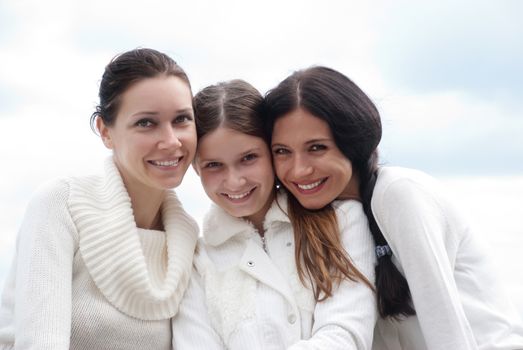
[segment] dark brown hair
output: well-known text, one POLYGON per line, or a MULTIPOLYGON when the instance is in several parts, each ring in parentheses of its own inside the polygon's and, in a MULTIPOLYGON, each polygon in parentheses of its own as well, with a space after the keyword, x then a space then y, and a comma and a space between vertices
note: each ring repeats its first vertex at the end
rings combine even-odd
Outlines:
MULTIPOLYGON (((300 107, 327 123, 337 146, 346 158, 350 160, 359 180, 359 190, 363 207, 376 245, 386 245, 386 241, 376 222, 371 209, 371 200, 377 174, 378 164, 377 147, 381 139, 382 131, 380 115, 374 104, 366 94, 346 76, 332 69, 325 67, 313 67, 293 73, 265 96, 265 109, 267 134, 271 137, 275 120, 300 107)), ((415 314, 407 281, 392 262, 390 254, 379 258, 376 268, 376 284, 379 312, 383 317, 415 314)), ((302 228, 295 226, 295 235, 305 235, 314 228, 307 223, 307 209, 301 207, 297 200, 290 200, 289 204, 293 211, 299 214, 293 218, 293 223, 305 222, 302 228)), ((338 249, 344 249, 331 241, 333 235, 327 231, 327 225, 315 233, 324 239, 326 247, 334 246, 338 249)), ((306 270, 310 274, 316 272, 318 262, 313 260, 311 255, 310 261, 304 260, 306 270)), ((305 245, 311 243, 305 242, 304 253, 311 249, 305 245)), ((327 279, 325 273, 322 278, 327 279)), ((332 207, 328 205, 324 209, 332 207)))
POLYGON ((186 82, 190 90, 190 82, 184 70, 171 58, 167 55, 156 50, 145 48, 141 48, 125 52, 114 57, 105 68, 100 85, 99 92, 99 105, 96 106, 96 110, 91 116, 91 128, 95 130, 94 126, 96 118, 101 118, 106 126, 113 125, 120 106, 121 98, 122 94, 133 84, 146 78, 152 78, 161 75, 174 76, 179 78, 186 82))

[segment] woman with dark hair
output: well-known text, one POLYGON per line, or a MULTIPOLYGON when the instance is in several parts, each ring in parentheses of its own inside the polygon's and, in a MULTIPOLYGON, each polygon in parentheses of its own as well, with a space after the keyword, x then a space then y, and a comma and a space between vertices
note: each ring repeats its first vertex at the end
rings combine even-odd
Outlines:
POLYGON ((118 55, 105 68, 99 91, 100 102, 91 118, 92 126, 96 125, 105 146, 112 150, 112 156, 105 161, 105 175, 68 178, 55 181, 41 188, 30 203, 18 236, 16 255, 3 293, 0 314, 0 349, 172 349, 171 318, 175 315, 191 275, 192 259, 199 230, 194 220, 185 212, 172 189, 180 184, 194 156, 196 145, 196 133, 189 80, 183 70, 167 55, 151 49, 137 49, 118 55))
MULTIPOLYGON (((523 329, 517 315, 499 287, 496 276, 469 225, 433 179, 418 171, 393 167, 379 167, 377 149, 382 133, 380 117, 376 107, 364 92, 343 74, 325 67, 314 67, 293 73, 266 95, 267 130, 272 137, 271 145, 277 177, 289 192, 289 211, 298 214, 291 216, 297 238, 299 234, 298 223, 308 220, 307 216, 337 200, 357 200, 362 203, 376 246, 376 286, 380 318, 376 328, 373 348, 394 350, 405 349, 419 350, 426 349, 523 349, 523 329)), ((309 272, 314 267, 306 266, 309 272)))
POLYGON ((253 87, 240 79, 207 87, 195 95, 194 104, 198 138, 198 145, 194 166, 209 197, 214 203, 204 220, 203 237, 195 257, 196 273, 173 324, 173 342, 175 349, 286 349, 370 349, 374 324, 377 316, 372 282, 375 260, 372 241, 361 205, 358 201, 347 201, 328 206, 308 216, 300 229, 307 234, 302 237, 295 237, 286 208, 285 195, 278 195, 275 190, 271 154, 266 140, 262 115, 262 95, 253 87), (316 231, 329 232, 329 236, 315 236, 316 231), (313 269, 303 269, 304 265, 313 269))

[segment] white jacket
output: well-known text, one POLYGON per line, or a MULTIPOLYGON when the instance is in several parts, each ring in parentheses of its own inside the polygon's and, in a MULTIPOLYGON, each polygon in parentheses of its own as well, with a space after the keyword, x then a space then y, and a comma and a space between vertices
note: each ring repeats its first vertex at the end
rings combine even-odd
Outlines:
POLYGON ((393 252, 393 261, 407 279, 417 315, 399 321, 392 319, 380 319, 376 327, 374 350, 445 350, 449 349, 470 350, 506 350, 523 349, 523 328, 521 321, 500 285, 487 253, 471 226, 460 212, 448 199, 443 189, 430 177, 418 171, 394 167, 382 167, 379 172, 372 200, 372 209, 378 224, 393 252))
MULTIPOLYGON (((361 282, 343 281, 331 297, 322 302, 316 303, 311 289, 305 287, 299 280, 294 257, 294 237, 289 219, 275 201, 266 216, 264 224, 266 247, 264 251, 261 239, 254 227, 247 221, 230 216, 217 206, 213 206, 204 221, 203 238, 194 262, 198 272, 192 279, 178 314, 173 321, 173 343, 176 350, 195 349, 300 349, 370 349, 375 321, 377 316, 375 295, 371 289, 361 282)), ((346 201, 335 204, 344 245, 356 267, 373 283, 375 258, 373 241, 360 202, 346 201)), ((286 201, 284 196, 280 196, 278 202, 285 211, 286 201)))

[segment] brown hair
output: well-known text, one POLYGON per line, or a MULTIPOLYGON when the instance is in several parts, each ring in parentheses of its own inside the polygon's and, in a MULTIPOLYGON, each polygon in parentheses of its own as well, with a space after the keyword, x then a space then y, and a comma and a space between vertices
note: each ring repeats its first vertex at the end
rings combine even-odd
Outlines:
POLYGON ((196 126, 198 139, 222 126, 228 127, 233 130, 267 140, 261 113, 261 107, 264 99, 258 90, 248 83, 242 80, 237 79, 209 86, 203 89, 196 94, 193 102, 196 126))
MULTIPOLYGON (((376 245, 381 246, 387 243, 375 220, 371 208, 371 200, 377 176, 378 164, 378 156, 377 147, 381 139, 382 131, 380 115, 376 107, 369 97, 353 82, 343 74, 327 67, 312 67, 294 73, 281 82, 277 87, 268 92, 265 99, 267 133, 270 138, 275 120, 300 107, 324 121, 328 124, 338 148, 351 162, 359 181, 359 189, 362 205, 368 220, 370 229, 376 245)), ((383 317, 415 314, 407 281, 392 262, 390 254, 379 257, 376 269, 376 286, 379 312, 383 317)), ((339 254, 338 249, 342 249, 333 234, 328 232, 334 227, 334 217, 325 219, 332 222, 318 229, 317 234, 321 243, 327 251, 316 260, 304 261, 308 273, 316 273, 320 260, 328 261, 339 254), (331 253, 328 248, 332 246, 336 249, 331 253)), ((295 234, 310 234, 312 227, 307 221, 307 212, 297 200, 289 200, 290 210, 298 213, 293 220, 296 224, 295 234)), ((316 280, 326 280, 329 276, 323 271, 321 277, 315 277, 316 280)), ((323 210, 332 210, 328 204, 323 210)), ((306 246, 304 252, 312 249, 306 246)), ((339 265, 335 264, 336 269, 340 269, 339 265)), ((342 258, 343 264, 347 263, 342 258)), ((342 273, 348 277, 347 273, 342 273)))
POLYGON ((339 284, 344 277, 354 281, 361 281, 374 291, 372 283, 355 267, 342 245, 341 236, 335 211, 330 204, 321 209, 312 211, 305 208, 300 204, 295 197, 288 194, 288 205, 289 217, 292 223, 295 240, 295 258, 300 279, 305 285, 305 274, 312 282, 316 300, 322 301, 331 296, 334 284, 339 284))
POLYGON ((113 125, 119 108, 122 94, 133 84, 141 80, 148 78, 152 78, 163 74, 169 76, 174 76, 183 80, 191 89, 189 80, 183 69, 171 58, 167 55, 156 50, 145 48, 141 48, 125 52, 114 57, 105 68, 100 85, 99 92, 99 98, 100 102, 95 111, 91 116, 91 128, 95 130, 94 126, 96 118, 101 118, 106 126, 113 125))

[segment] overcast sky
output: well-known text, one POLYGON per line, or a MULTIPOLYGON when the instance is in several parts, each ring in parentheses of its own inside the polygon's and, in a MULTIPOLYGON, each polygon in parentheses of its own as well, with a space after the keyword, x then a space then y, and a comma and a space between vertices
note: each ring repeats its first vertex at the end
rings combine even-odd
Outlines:
MULTIPOLYGON (((264 92, 297 69, 320 64, 332 67, 348 75, 373 98, 382 114, 384 129, 381 151, 383 163, 419 168, 439 177, 472 176, 500 176, 517 180, 523 173, 523 24, 523 1, 346 1, 284 1, 196 1, 151 1, 143 2, 96 0, 0 0, 0 123, 0 158, 3 165, 0 174, 0 281, 13 249, 15 235, 31 193, 41 183, 58 176, 91 173, 100 169, 102 160, 108 153, 89 126, 89 118, 97 102, 98 84, 106 64, 117 53, 139 47, 151 47, 168 53, 187 71, 195 91, 218 81, 239 78, 247 80, 264 92)), ((201 217, 209 204, 192 170, 183 183, 193 215, 201 217)), ((523 201, 513 197, 513 203, 523 211, 523 201)), ((523 234, 520 223, 514 230, 523 234)))

